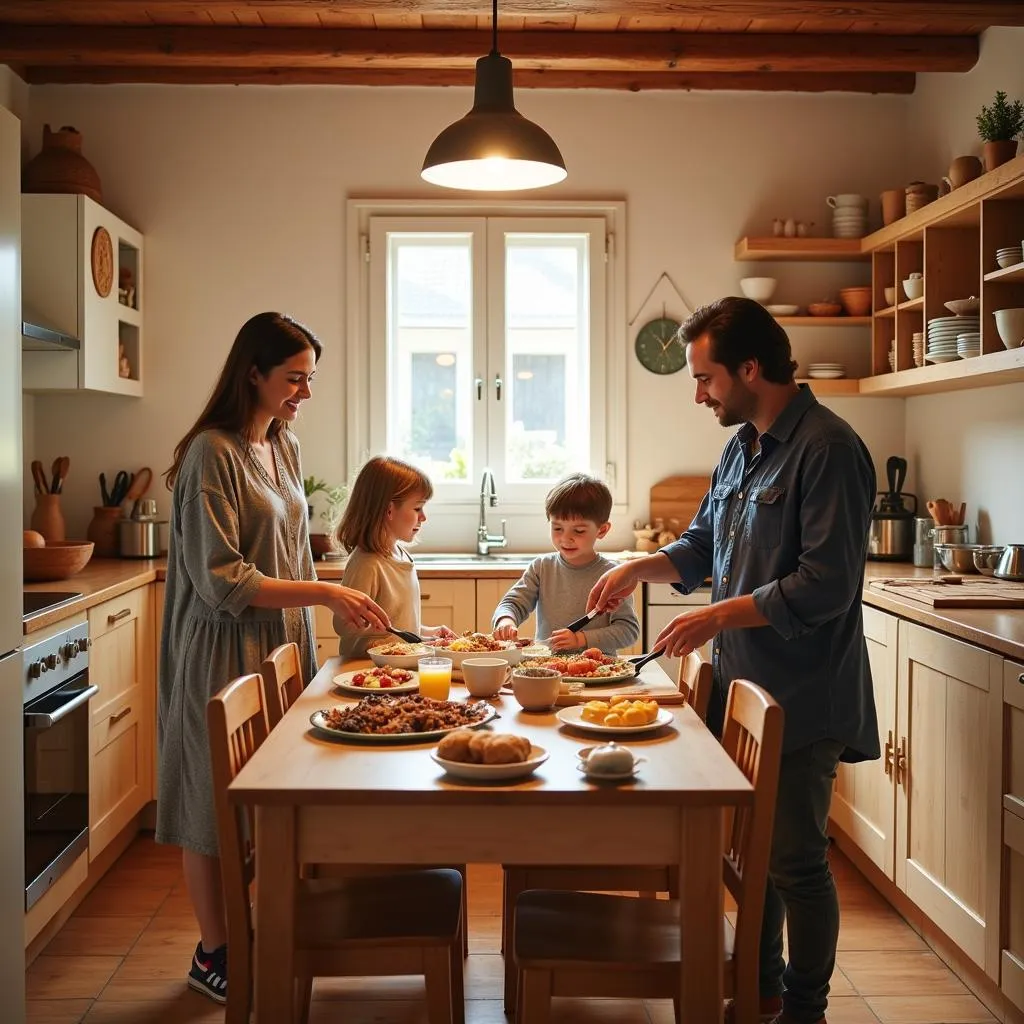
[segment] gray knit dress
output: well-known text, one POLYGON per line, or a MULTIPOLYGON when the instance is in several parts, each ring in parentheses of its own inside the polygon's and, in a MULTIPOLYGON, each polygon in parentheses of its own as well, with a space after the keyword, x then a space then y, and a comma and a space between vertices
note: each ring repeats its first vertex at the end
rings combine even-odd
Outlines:
POLYGON ((272 443, 280 483, 278 487, 240 436, 209 429, 193 439, 183 460, 174 486, 158 677, 159 711, 158 723, 159 768, 156 840, 215 857, 218 850, 206 717, 207 700, 238 675, 255 672, 271 649, 288 641, 298 642, 305 681, 316 672, 311 614, 309 608, 269 609, 249 606, 263 579, 308 580, 316 579, 308 542, 308 526, 297 439, 285 428, 272 443))

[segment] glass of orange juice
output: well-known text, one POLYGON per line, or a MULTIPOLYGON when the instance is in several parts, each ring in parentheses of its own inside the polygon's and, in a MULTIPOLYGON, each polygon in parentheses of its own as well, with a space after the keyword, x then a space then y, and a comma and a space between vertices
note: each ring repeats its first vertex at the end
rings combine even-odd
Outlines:
POLYGON ((431 656, 422 658, 418 660, 419 682, 419 691, 421 695, 438 700, 447 700, 449 696, 452 670, 452 659, 448 658, 431 656))

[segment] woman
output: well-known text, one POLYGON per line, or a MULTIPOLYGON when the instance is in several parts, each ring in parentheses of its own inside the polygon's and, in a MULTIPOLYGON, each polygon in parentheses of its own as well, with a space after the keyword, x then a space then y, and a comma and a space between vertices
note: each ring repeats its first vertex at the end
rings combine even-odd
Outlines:
POLYGON ((200 937, 189 973, 189 986, 223 1003, 227 992, 226 930, 205 712, 208 699, 237 675, 256 672, 269 650, 287 641, 297 641, 307 681, 316 670, 310 605, 323 605, 352 626, 385 630, 390 624, 384 612, 363 593, 316 579, 308 544, 307 512, 297 441, 289 426, 309 392, 322 345, 308 329, 285 316, 267 312, 253 317, 241 327, 206 408, 175 450, 166 485, 174 490, 159 670, 159 782, 156 841, 182 846, 185 882, 200 928, 200 937))

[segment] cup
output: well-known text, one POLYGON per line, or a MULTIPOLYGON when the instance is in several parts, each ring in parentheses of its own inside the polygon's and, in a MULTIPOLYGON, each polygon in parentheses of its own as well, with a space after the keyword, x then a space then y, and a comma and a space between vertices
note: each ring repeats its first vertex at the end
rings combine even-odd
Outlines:
POLYGON ((485 698, 495 696, 502 686, 509 668, 507 661, 501 659, 481 657, 462 659, 461 668, 467 690, 474 697, 485 698))
POLYGON ((419 688, 420 695, 437 700, 447 700, 450 692, 452 665, 452 659, 432 656, 422 658, 418 660, 419 688))
POLYGON ((906 195, 904 189, 892 189, 881 192, 882 220, 884 225, 888 225, 903 217, 906 212, 906 195))
POLYGON ((554 669, 531 666, 513 670, 511 683, 514 696, 525 711, 548 711, 554 706, 560 691, 561 673, 554 669))

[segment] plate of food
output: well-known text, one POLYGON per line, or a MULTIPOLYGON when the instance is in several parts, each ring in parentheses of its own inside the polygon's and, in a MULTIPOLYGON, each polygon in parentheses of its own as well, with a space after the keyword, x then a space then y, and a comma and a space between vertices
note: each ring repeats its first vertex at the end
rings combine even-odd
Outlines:
POLYGON ((556 717, 564 724, 584 731, 602 735, 650 732, 672 723, 674 719, 672 712, 658 706, 655 701, 622 697, 618 699, 589 701, 585 704, 563 707, 556 712, 556 717))
POLYGON ((625 659, 604 654, 598 648, 589 648, 581 653, 568 655, 551 655, 546 657, 530 658, 524 660, 524 664, 555 669, 562 673, 563 678, 580 682, 585 686, 601 686, 635 678, 636 673, 633 664, 625 659))
POLYGON ((412 644, 399 641, 382 643, 370 649, 366 652, 375 665, 407 669, 417 669, 419 659, 433 655, 433 648, 426 644, 412 644))
POLYGON ((461 667, 462 660, 467 657, 484 656, 498 658, 506 661, 511 665, 517 664, 522 658, 523 647, 516 641, 496 640, 492 634, 469 631, 460 636, 449 638, 437 638, 432 641, 432 653, 442 657, 450 657, 455 668, 461 667))
POLYGON ((548 759, 548 753, 544 748, 534 745, 524 736, 463 729, 454 731, 443 737, 437 749, 431 753, 431 758, 451 776, 466 780, 508 780, 527 777, 548 759))
POLYGON ((407 669, 384 665, 366 669, 342 672, 335 676, 333 680, 338 689, 347 694, 356 694, 362 696, 369 692, 385 692, 393 694, 415 693, 419 687, 418 673, 407 669))
POLYGON ((458 702, 454 701, 439 701, 419 695, 397 695, 375 693, 364 697, 356 705, 340 705, 315 711, 310 718, 310 723, 319 734, 336 739, 382 743, 391 742, 420 742, 437 739, 454 730, 482 726, 496 717, 497 713, 494 707, 483 701, 458 702))

